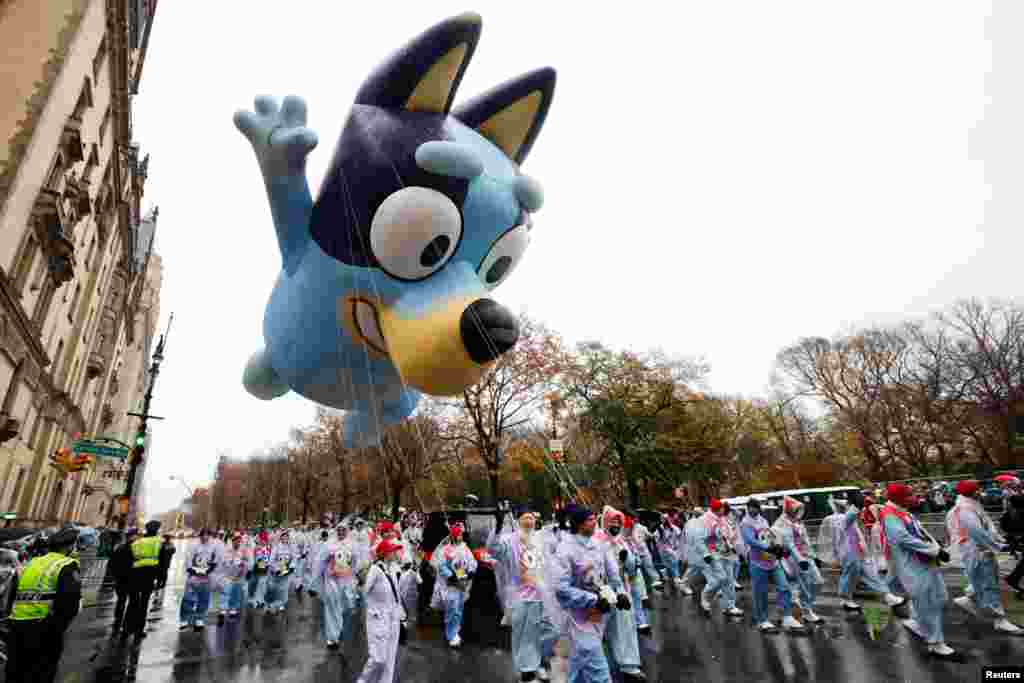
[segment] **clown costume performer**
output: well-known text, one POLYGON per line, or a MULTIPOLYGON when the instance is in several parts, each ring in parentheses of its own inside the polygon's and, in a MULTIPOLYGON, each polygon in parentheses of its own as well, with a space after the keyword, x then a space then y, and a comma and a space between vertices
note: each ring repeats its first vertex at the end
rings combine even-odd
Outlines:
POLYGON ((270 543, 269 535, 265 530, 261 530, 258 535, 256 545, 253 551, 253 569, 249 579, 248 591, 250 607, 261 608, 265 607, 267 585, 269 580, 270 562, 273 549, 270 543))
POLYGON ((344 637, 345 626, 356 605, 356 574, 365 560, 359 557, 357 547, 347 537, 347 528, 339 524, 336 530, 336 541, 324 545, 318 558, 319 569, 315 583, 322 603, 321 635, 329 649, 336 649, 344 637))
POLYGON ((306 586, 309 592, 312 597, 318 597, 322 588, 319 574, 326 549, 331 542, 331 531, 326 528, 321 528, 317 533, 317 540, 311 545, 310 556, 310 560, 306 566, 306 576, 304 580, 306 586))
MULTIPOLYGON (((649 549, 642 543, 638 541, 638 536, 634 534, 637 527, 635 518, 623 514, 624 526, 623 540, 636 565, 636 572, 627 577, 621 575, 621 565, 619 574, 629 594, 634 623, 641 634, 648 635, 652 633, 646 608, 649 604, 649 594, 643 570, 644 556, 650 557, 649 549)), ((599 532, 594 536, 598 540, 606 540, 603 532, 599 532)), ((641 538, 644 532, 638 534, 641 538)))
POLYGON ((954 506, 947 515, 947 533, 951 543, 960 556, 962 570, 974 591, 973 595, 964 595, 953 600, 954 604, 977 617, 987 615, 994 618, 994 629, 999 632, 1014 635, 1023 635, 1024 631, 1008 620, 1000 598, 998 552, 1008 552, 1009 548, 980 503, 981 489, 977 481, 960 481, 956 487, 957 498, 954 506))
POLYGON ((630 591, 631 584, 640 580, 640 567, 633 546, 623 535, 625 515, 607 505, 602 512, 603 531, 595 533, 594 538, 598 545, 603 545, 611 562, 616 568, 623 584, 624 591, 615 596, 615 609, 608 615, 605 639, 613 668, 622 672, 624 680, 645 680, 645 675, 642 670, 633 602, 626 593, 630 591))
POLYGON ((570 642, 569 665, 567 683, 610 683, 611 675, 604 652, 603 641, 608 615, 624 589, 616 566, 603 544, 597 543, 593 537, 596 525, 596 517, 587 507, 573 507, 568 514, 571 534, 562 540, 556 552, 559 567, 556 588, 556 596, 560 605, 567 612, 567 629, 570 642))
POLYGON ((237 532, 232 538, 229 546, 222 551, 221 570, 220 579, 221 583, 220 616, 238 616, 244 601, 246 578, 252 570, 253 562, 253 554, 242 545, 243 539, 237 532))
POLYGON ((293 572, 291 576, 291 588, 300 594, 307 585, 305 578, 310 564, 312 564, 311 551, 311 540, 305 531, 296 529, 293 533, 294 538, 293 549, 295 560, 293 564, 293 572))
POLYGON ((185 566, 188 577, 179 610, 179 629, 184 630, 194 626, 197 630, 204 628, 206 615, 209 608, 211 597, 211 578, 217 567, 219 561, 217 546, 210 541, 209 531, 203 528, 199 534, 199 543, 192 546, 186 555, 185 566))
POLYGON ((680 562, 680 543, 682 535, 674 513, 664 515, 662 523, 656 533, 656 543, 668 578, 677 586, 681 585, 680 562))
POLYGON ((709 508, 693 527, 693 535, 687 562, 704 576, 705 585, 700 598, 700 607, 705 616, 711 616, 711 599, 717 595, 723 614, 732 617, 742 616, 744 612, 736 607, 735 584, 732 564, 737 556, 732 541, 725 536, 724 518, 728 513, 728 505, 717 499, 711 499, 709 508))
POLYGON ((907 600, 892 593, 887 583, 880 578, 868 553, 868 533, 861 510, 866 504, 863 496, 858 490, 848 494, 848 505, 836 532, 836 536, 833 543, 834 552, 842 567, 842 571, 839 582, 839 592, 843 608, 848 611, 860 611, 860 605, 853 601, 853 595, 858 585, 861 581, 870 591, 881 595, 886 605, 896 607, 903 605, 907 600))
POLYGON ((741 523, 740 530, 743 540, 749 551, 749 566, 751 577, 753 622, 761 632, 773 632, 777 628, 768 618, 768 594, 769 584, 774 582, 779 606, 783 614, 782 626, 787 630, 801 631, 806 627, 793 617, 791 593, 787 579, 779 561, 788 554, 761 514, 760 502, 756 499, 750 499, 747 504, 747 514, 741 523))
POLYGON ((812 624, 820 623, 824 620, 814 612, 818 586, 823 580, 817 565, 816 553, 802 520, 805 508, 804 504, 786 495, 783 500, 783 511, 773 525, 772 529, 783 548, 789 551, 789 555, 780 561, 791 587, 796 589, 796 597, 794 601, 801 610, 803 619, 812 624))
POLYGON ((918 520, 907 510, 915 504, 911 488, 903 484, 889 484, 886 493, 887 503, 880 512, 884 545, 890 570, 896 573, 911 597, 911 618, 903 622, 906 627, 925 641, 931 654, 938 657, 951 657, 956 653, 944 642, 942 617, 947 591, 937 559, 942 562, 949 561, 949 555, 924 529, 918 520))
POLYGON ((449 527, 449 536, 436 550, 433 558, 438 578, 439 597, 444 609, 444 631, 446 640, 450 648, 457 648, 461 646, 460 632, 462 623, 464 604, 469 595, 478 563, 464 540, 464 528, 459 522, 449 527))
POLYGON ((516 527, 506 534, 501 533, 505 516, 504 512, 496 512, 496 524, 487 541, 487 549, 497 566, 503 569, 508 581, 505 608, 511 630, 511 643, 514 663, 522 681, 550 680, 548 660, 558 635, 546 608, 546 593, 550 591, 545 572, 546 559, 541 539, 535 528, 536 516, 528 508, 520 507, 515 510, 516 527))
POLYGON ((397 589, 401 545, 391 540, 385 540, 376 547, 377 559, 367 569, 364 593, 368 659, 357 683, 393 683, 401 631, 405 620, 404 610, 399 599, 397 589))
POLYGON ((290 541, 290 532, 286 529, 281 534, 278 540, 274 545, 270 558, 270 568, 266 591, 266 603, 268 611, 281 613, 286 610, 290 595, 290 586, 291 576, 294 571, 294 563, 296 559, 295 551, 290 541))

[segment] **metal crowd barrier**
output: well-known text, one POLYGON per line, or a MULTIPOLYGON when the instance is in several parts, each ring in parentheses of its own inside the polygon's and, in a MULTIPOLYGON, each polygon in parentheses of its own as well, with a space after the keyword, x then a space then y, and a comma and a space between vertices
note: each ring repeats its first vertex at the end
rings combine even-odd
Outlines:
POLYGON ((95 552, 86 552, 79 555, 80 573, 82 585, 82 607, 93 607, 100 603, 100 596, 111 591, 113 587, 112 581, 106 581, 108 557, 98 556, 95 552))

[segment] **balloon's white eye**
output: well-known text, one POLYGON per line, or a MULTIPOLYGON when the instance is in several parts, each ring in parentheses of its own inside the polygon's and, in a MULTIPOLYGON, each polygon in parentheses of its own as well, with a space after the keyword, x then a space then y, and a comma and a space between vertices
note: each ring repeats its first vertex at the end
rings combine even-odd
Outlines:
POLYGON ((529 227, 525 225, 520 225, 504 233, 494 244, 482 262, 478 272, 485 285, 489 289, 493 289, 503 282, 514 269, 520 260, 529 243, 529 227))
POLYGON ((432 189, 414 186, 401 189, 385 199, 375 213, 371 226, 370 242, 373 253, 383 270, 394 277, 404 280, 424 279, 444 266, 457 247, 462 231, 460 211, 448 197, 432 189))

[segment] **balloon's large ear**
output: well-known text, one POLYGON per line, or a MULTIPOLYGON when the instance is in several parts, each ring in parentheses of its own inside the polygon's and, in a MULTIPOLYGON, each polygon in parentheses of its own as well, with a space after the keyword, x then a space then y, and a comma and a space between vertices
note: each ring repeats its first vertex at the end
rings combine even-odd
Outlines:
POLYGON ((479 39, 482 23, 480 15, 473 13, 465 13, 434 26, 396 52, 370 75, 359 90, 355 102, 360 104, 419 112, 447 113, 479 39))
POLYGON ((525 160, 545 120, 554 92, 556 73, 553 68, 542 68, 509 81, 458 107, 451 113, 459 120, 477 131, 504 151, 507 156, 520 165, 525 160))

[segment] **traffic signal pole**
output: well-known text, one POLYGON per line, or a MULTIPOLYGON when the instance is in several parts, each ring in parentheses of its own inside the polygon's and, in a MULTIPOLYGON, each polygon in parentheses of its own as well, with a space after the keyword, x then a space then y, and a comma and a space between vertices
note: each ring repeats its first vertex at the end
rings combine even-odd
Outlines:
POLYGON ((173 312, 169 319, 166 332, 161 335, 153 355, 149 372, 150 378, 144 398, 141 413, 128 412, 127 414, 141 419, 135 439, 135 443, 129 458, 129 470, 126 483, 126 487, 122 499, 127 499, 127 508, 120 521, 119 528, 124 529, 127 524, 128 516, 132 509, 131 501, 135 498, 134 488, 138 468, 142 461, 146 449, 147 423, 149 419, 164 419, 149 413, 156 380, 162 363, 165 344, 173 318, 173 312))

